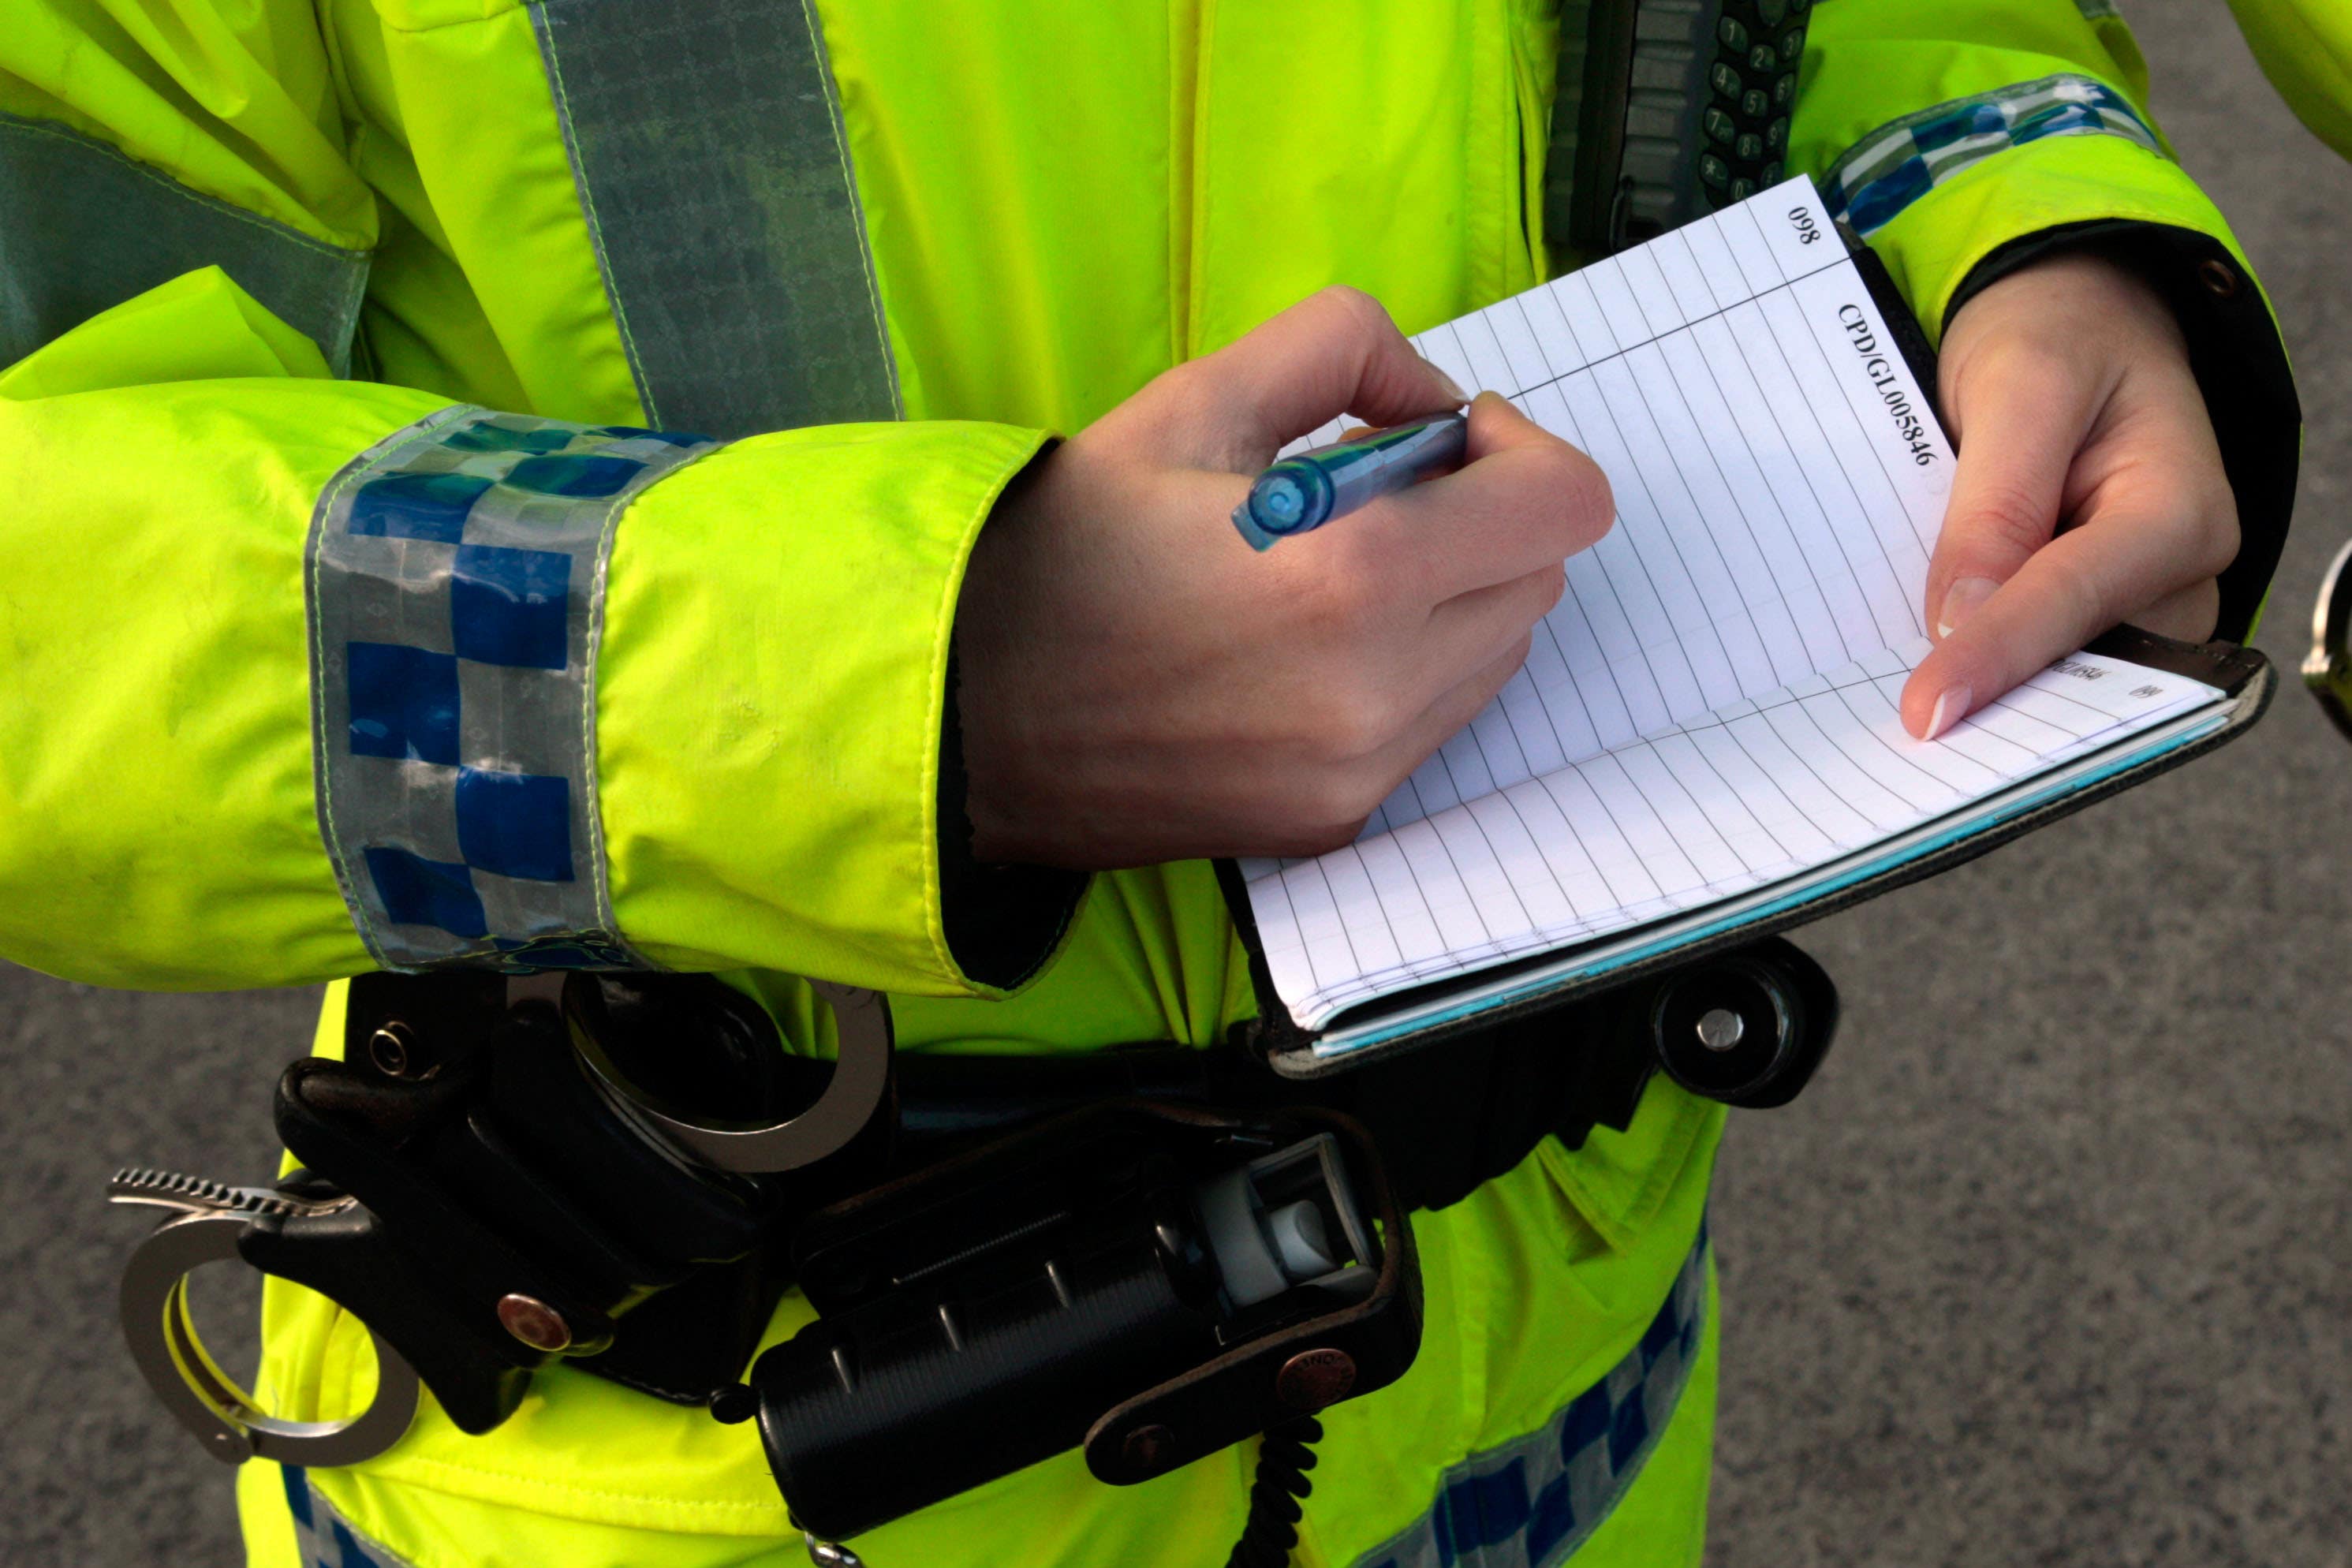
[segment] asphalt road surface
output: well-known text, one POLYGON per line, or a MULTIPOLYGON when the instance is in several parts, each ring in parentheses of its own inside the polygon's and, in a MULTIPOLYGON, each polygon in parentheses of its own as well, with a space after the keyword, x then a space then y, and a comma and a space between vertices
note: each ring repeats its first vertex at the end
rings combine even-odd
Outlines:
MULTIPOLYGON (((1719 1173, 1715 1218, 1727 1310, 1712 1558, 1733 1568, 1947 1564, 2352 1565, 2352 753, 2292 687, 2256 733, 2233 748, 1959 870, 1800 933, 1843 985, 1848 1021, 1833 1058, 1800 1104, 1738 1119, 1719 1173)), ((120 1350, 110 1308, 116 1268, 139 1226, 100 1206, 102 1177, 119 1163, 153 1163, 240 1177, 268 1171, 268 1084, 308 1040, 310 993, 139 996, 0 970, 0 1563, 219 1568, 238 1562, 227 1473, 158 1417, 120 1350)), ((2185 159, 2236 224, 2286 321, 2309 425, 2298 518, 2260 645, 2292 669, 2321 566, 2352 528, 2352 170, 2336 163, 2270 94, 2217 0, 2132 0, 2163 121, 2185 159)))

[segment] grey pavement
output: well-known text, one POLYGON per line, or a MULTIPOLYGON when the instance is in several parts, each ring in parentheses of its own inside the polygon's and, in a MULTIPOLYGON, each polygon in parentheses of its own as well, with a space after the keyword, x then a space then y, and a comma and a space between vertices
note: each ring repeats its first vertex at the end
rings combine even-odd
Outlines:
MULTIPOLYGON (((1727 1307, 1713 1560, 1730 1568, 1853 1564, 2352 1565, 2352 752, 2291 688, 2259 731, 2233 748, 1961 869, 1800 933, 1843 986, 1849 1022, 1822 1079, 1791 1109, 1738 1117, 1718 1175, 1716 1225, 1727 1307)), ((312 993, 139 996, 0 970, 0 1563, 228 1565, 238 1561, 226 1472, 159 1422, 119 1349, 110 1311, 114 1273, 139 1225, 102 1212, 94 1196, 112 1165, 149 1162, 241 1177, 267 1172, 268 1082, 307 1043, 312 993)), ((2287 321, 2310 427, 2298 520, 2261 646, 2292 669, 2320 566, 2352 527, 2352 171, 2336 163, 2269 95, 2218 0, 2132 0, 2163 121, 2190 168, 2222 199, 2287 321)))

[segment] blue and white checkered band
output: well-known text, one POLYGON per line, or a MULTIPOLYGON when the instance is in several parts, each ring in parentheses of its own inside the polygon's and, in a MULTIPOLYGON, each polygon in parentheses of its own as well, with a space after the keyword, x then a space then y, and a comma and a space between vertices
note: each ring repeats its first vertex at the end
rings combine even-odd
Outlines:
POLYGON ((1357 1560, 1356 1568, 1541 1568, 1567 1562, 1626 1495, 1671 1420, 1701 1349, 1706 1308, 1707 1238, 1703 1227, 1666 1300, 1635 1346, 1601 1380, 1573 1400, 1539 1430, 1448 1468, 1429 1511, 1394 1538, 1357 1560))
POLYGON ((633 496, 661 476, 716 447, 706 437, 588 426, 458 406, 437 412, 362 452, 323 491, 313 520, 308 559, 316 786, 321 831, 357 929, 379 963, 394 970, 465 963, 507 970, 648 967, 620 935, 611 908, 596 799, 593 695, 606 562, 615 519, 633 496))
POLYGON ((2160 142, 2132 105, 2112 89, 2085 76, 2056 75, 1937 105, 1892 122, 1863 138, 1831 166, 1820 184, 1832 216, 1843 218, 1863 237, 1867 239, 1934 186, 2000 152, 2052 136, 2098 134, 2118 136, 2160 156, 2160 142))
POLYGON ((299 1568, 412 1568, 408 1563, 378 1543, 358 1534, 334 1507, 311 1486, 304 1468, 285 1465, 282 1468, 284 1490, 292 1518, 299 1568))

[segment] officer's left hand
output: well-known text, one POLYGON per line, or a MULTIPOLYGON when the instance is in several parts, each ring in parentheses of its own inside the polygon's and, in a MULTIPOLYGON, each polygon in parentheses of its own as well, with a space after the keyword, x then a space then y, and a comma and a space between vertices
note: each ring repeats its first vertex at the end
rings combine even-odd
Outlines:
POLYGON ((2115 264, 2084 253, 2042 261, 1985 289, 1958 312, 1943 344, 1938 389, 1962 452, 1927 582, 1925 616, 1939 644, 1909 679, 1900 710, 1910 732, 1929 738, 2119 623, 2191 640, 2210 636, 2218 615, 2217 576, 2239 548, 2237 510, 2175 315, 2150 286, 2115 264))

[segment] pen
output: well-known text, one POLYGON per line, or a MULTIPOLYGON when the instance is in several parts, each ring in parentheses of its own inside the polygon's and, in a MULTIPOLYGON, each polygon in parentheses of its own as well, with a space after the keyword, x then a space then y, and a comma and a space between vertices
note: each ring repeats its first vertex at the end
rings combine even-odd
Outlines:
POLYGON ((1467 415, 1455 411, 1368 433, 1278 460, 1255 480, 1244 502, 1232 513, 1234 527, 1255 550, 1264 552, 1283 537, 1307 532, 1378 498, 1406 488, 1458 462, 1465 449, 1467 415))

